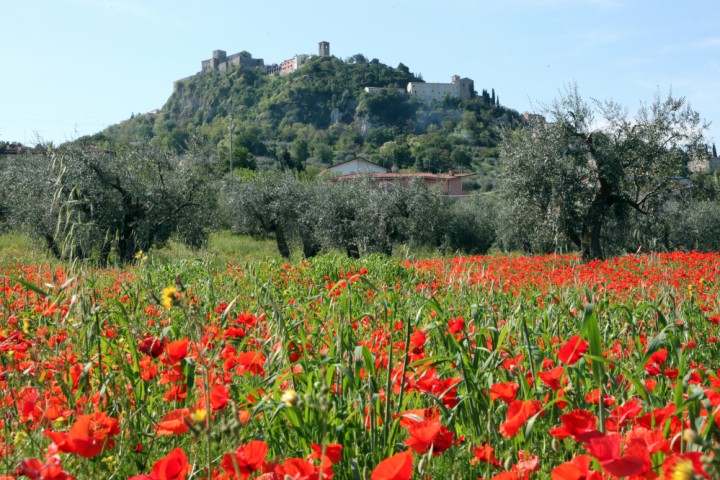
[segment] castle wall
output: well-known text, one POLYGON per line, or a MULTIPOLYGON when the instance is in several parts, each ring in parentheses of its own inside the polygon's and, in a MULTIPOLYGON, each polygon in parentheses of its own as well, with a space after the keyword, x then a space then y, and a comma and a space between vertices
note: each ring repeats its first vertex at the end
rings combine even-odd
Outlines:
POLYGON ((446 95, 452 98, 457 98, 465 100, 471 99, 474 94, 474 81, 468 78, 461 78, 456 75, 451 78, 451 83, 437 83, 409 82, 407 88, 407 93, 420 99, 426 101, 432 100, 441 101, 446 95))
POLYGON ((431 83, 409 82, 407 88, 407 93, 410 95, 426 101, 431 100, 435 100, 440 101, 447 95, 453 98, 458 97, 454 87, 452 84, 440 83, 431 83))

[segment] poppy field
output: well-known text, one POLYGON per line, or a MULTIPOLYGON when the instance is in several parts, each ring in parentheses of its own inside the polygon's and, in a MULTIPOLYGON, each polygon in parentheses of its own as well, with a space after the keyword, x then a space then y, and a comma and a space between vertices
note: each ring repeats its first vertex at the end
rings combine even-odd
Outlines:
POLYGON ((270 260, 217 267, 208 261, 188 260, 157 263, 139 255, 136 264, 113 270, 66 264, 16 264, 5 258, 0 271, 0 479, 65 479, 372 479, 484 479, 719 478, 720 408, 720 255, 695 252, 630 256, 583 264, 574 256, 486 256, 407 261, 372 255, 356 261, 327 256, 291 264, 270 260))

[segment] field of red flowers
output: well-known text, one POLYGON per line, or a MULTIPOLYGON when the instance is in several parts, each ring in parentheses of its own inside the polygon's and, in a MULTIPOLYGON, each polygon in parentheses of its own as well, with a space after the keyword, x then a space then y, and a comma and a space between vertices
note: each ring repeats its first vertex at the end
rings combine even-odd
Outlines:
POLYGON ((373 255, 355 262, 328 256, 290 265, 271 261, 229 265, 220 271, 205 261, 143 262, 115 271, 70 265, 14 265, 6 259, 0 269, 0 479, 249 479, 483 479, 719 478, 720 372, 718 343, 720 316, 720 254, 674 254, 632 256, 581 265, 574 256, 518 257, 496 256, 403 262, 373 255))

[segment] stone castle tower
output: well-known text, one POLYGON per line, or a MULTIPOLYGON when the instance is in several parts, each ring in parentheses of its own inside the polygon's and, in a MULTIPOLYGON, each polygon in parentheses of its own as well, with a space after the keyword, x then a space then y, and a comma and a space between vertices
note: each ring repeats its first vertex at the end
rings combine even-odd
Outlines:
POLYGON ((321 58, 322 57, 330 56, 330 43, 326 41, 322 41, 320 42, 319 43, 319 47, 318 54, 321 58))

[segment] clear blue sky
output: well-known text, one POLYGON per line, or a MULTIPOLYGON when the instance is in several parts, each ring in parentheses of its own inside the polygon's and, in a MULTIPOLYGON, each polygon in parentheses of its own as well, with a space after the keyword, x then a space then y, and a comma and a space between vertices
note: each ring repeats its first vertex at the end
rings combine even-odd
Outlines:
POLYGON ((711 123, 708 140, 720 143, 720 0, 451 0, 367 0, 363 2, 276 0, 260 1, 220 0, 3 0, 0 101, 0 140, 33 144, 38 134, 42 140, 58 143, 95 133, 132 115, 160 108, 171 94, 174 80, 194 74, 215 48, 231 53, 246 50, 272 64, 300 53, 316 53, 318 41, 330 41, 331 54, 344 59, 358 52, 392 66, 402 62, 429 82, 448 82, 453 73, 474 79, 476 90, 495 88, 502 104, 522 112, 537 110, 540 104, 550 102, 568 84, 576 81, 583 96, 619 101, 634 111, 641 101, 650 102, 658 91, 688 98, 693 108, 711 123))

